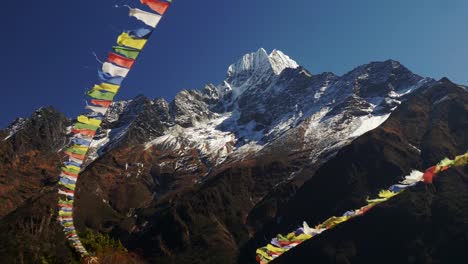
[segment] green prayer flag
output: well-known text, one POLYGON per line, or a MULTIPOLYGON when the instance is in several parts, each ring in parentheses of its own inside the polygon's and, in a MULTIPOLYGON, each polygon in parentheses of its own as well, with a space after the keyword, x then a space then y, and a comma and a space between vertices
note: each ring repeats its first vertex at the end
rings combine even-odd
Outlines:
POLYGON ((69 148, 65 151, 72 153, 80 155, 85 155, 87 153, 87 149, 85 150, 86 149, 81 149, 74 147, 70 147, 72 148, 69 148))
POLYGON ((59 204, 66 204, 73 205, 73 200, 67 200, 59 199, 59 204))
POLYGON ((65 222, 67 223, 63 223, 62 226, 67 227, 72 227, 73 225, 73 223, 71 222, 65 222))
POLYGON ((75 190, 75 186, 76 187, 74 184, 66 184, 62 182, 59 182, 57 183, 65 187, 70 190, 75 190))
POLYGON ((85 124, 83 123, 78 122, 74 124, 74 127, 77 129, 86 129, 95 131, 100 127, 98 126, 87 124, 85 124))
POLYGON ((69 212, 59 211, 59 216, 72 216, 72 212, 69 212))
POLYGON ((62 171, 69 172, 69 173, 78 174, 80 173, 80 169, 78 169, 67 167, 62 167, 62 171))
POLYGON ((119 46, 114 46, 113 49, 116 53, 123 55, 128 58, 132 59, 136 59, 141 51, 125 47, 119 46))
POLYGON ((439 162, 438 166, 446 167, 447 166, 451 166, 453 164, 453 160, 451 160, 447 158, 443 159, 443 160, 439 162))
POLYGON ((101 92, 97 90, 94 89, 87 92, 88 96, 89 96, 96 99, 105 100, 113 100, 115 93, 107 92, 101 92))

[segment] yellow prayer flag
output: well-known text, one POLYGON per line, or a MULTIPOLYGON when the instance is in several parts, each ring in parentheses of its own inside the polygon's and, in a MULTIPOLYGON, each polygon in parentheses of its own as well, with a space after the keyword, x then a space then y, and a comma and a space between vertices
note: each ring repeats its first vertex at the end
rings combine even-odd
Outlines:
POLYGON ((331 228, 338 224, 339 224, 348 220, 351 217, 345 216, 338 217, 334 216, 332 217, 331 217, 322 223, 321 225, 327 227, 327 228, 331 228))
POLYGON ((101 120, 97 119, 89 118, 85 116, 81 115, 79 116, 78 116, 77 120, 82 123, 91 125, 96 126, 101 126, 99 125, 103 122, 101 120))
POLYGON ((120 87, 120 86, 112 84, 104 83, 100 83, 102 84, 96 85, 93 88, 93 90, 101 90, 114 93, 117 93, 120 87))
POLYGON ((295 237, 294 241, 304 241, 309 239, 313 237, 312 236, 307 234, 300 234, 300 235, 295 237))
POLYGON ((286 250, 282 248, 276 247, 270 244, 268 244, 266 248, 268 248, 266 249, 272 252, 279 253, 287 252, 286 251, 286 250))
POLYGON ((76 145, 73 145, 70 149, 77 151, 81 153, 86 153, 88 151, 89 147, 75 144, 76 145))
POLYGON ((256 250, 256 254, 261 256, 267 260, 270 261, 274 259, 272 257, 268 255, 266 251, 267 251, 266 247, 262 248, 260 248, 256 250))
POLYGON ((368 199, 366 200, 369 205, 375 205, 375 204, 384 202, 388 200, 388 198, 378 198, 376 199, 368 199))
POLYGON ((143 49, 143 48, 147 41, 147 39, 134 39, 129 35, 125 32, 123 32, 118 38, 117 43, 118 45, 123 46, 124 46, 140 50, 143 49))
POLYGON ((398 194, 389 190, 383 190, 381 191, 380 191, 378 196, 381 198, 385 198, 388 199, 398 194))
POLYGON ((468 165, 468 153, 466 153, 466 154, 458 156, 455 157, 453 165, 456 166, 461 166, 468 165))

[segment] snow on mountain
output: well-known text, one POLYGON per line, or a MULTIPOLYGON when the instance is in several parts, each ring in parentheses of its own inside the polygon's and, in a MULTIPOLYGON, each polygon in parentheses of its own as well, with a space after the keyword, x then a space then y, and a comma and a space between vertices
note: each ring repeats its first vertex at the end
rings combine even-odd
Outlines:
POLYGON ((98 130, 96 134, 91 143, 87 157, 87 163, 90 163, 97 159, 103 152, 105 147, 110 143, 111 139, 110 135, 113 130, 108 128, 110 124, 117 123, 120 117, 127 107, 133 100, 124 100, 122 101, 117 101, 112 104, 109 109, 104 120, 102 128, 98 130))
POLYGON ((310 152, 310 158, 314 160, 327 153, 333 153, 354 138, 380 125, 389 115, 407 96, 420 87, 429 85, 435 81, 413 74, 397 61, 374 62, 360 66, 342 76, 337 76, 332 73, 325 73, 313 75, 282 52, 274 49, 269 55, 263 48, 245 55, 237 62, 229 66, 225 80, 219 85, 208 84, 203 90, 185 90, 179 93, 170 104, 162 99, 152 100, 142 97, 129 101, 116 102, 107 117, 102 134, 94 146, 102 152, 115 146, 120 142, 130 142, 134 144, 143 144, 147 152, 153 148, 165 150, 170 149, 177 153, 186 153, 191 150, 196 150, 212 164, 218 164, 231 159, 241 159, 258 152, 271 151, 281 148, 291 152, 306 150, 310 152))
POLYGON ((227 73, 227 77, 232 77, 240 74, 246 72, 265 72, 269 70, 273 70, 276 75, 279 75, 284 69, 289 68, 296 68, 300 66, 297 63, 282 52, 278 50, 273 50, 269 55, 265 49, 261 48, 256 52, 244 55, 238 62, 229 66, 227 73))
POLYGON ((25 124, 27 120, 26 118, 17 118, 8 126, 6 130, 7 130, 8 134, 3 140, 5 141, 7 140, 24 127, 25 124))
POLYGON ((237 98, 248 89, 267 82, 282 73, 286 68, 294 69, 300 66, 293 60, 280 51, 275 50, 270 54, 267 53, 265 49, 261 48, 256 52, 244 55, 238 62, 229 66, 227 73, 227 80, 221 85, 219 87, 220 94, 224 95, 231 91, 233 98, 237 98))
POLYGON ((106 122, 111 123, 115 122, 119 120, 119 117, 130 103, 133 101, 131 100, 124 100, 122 101, 117 101, 112 104, 109 109, 106 115, 106 122))
POLYGON ((350 137, 357 137, 371 130, 376 128, 386 121, 390 114, 386 114, 384 115, 378 116, 374 116, 370 115, 361 117, 359 118, 360 126, 355 130, 351 133, 350 137))
POLYGON ((145 148, 146 150, 154 146, 161 150, 171 150, 182 153, 191 149, 196 149, 204 156, 212 156, 214 159, 214 163, 220 163, 231 153, 234 148, 234 144, 236 141, 235 135, 231 132, 222 131, 217 129, 218 126, 230 117, 230 113, 217 117, 202 125, 186 128, 176 125, 169 129, 166 134, 151 141, 145 144, 145 148))
POLYGON ((271 64, 271 66, 276 75, 279 75, 283 70, 287 68, 291 68, 294 69, 299 67, 299 66, 294 60, 290 59, 290 57, 286 55, 282 52, 278 50, 274 49, 269 56, 269 60, 271 64))
POLYGON ((228 77, 236 76, 245 72, 264 71, 268 70, 271 67, 269 57, 266 51, 262 48, 257 51, 257 52, 244 55, 238 62, 229 66, 227 73, 228 77))

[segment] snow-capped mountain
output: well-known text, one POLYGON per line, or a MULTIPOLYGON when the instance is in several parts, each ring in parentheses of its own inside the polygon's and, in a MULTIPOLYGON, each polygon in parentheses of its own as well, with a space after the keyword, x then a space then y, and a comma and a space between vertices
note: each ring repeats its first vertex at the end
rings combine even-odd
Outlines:
MULTIPOLYGON (((198 163, 207 166, 207 174, 214 166, 245 159, 249 157, 275 153, 280 149, 290 154, 299 153, 306 160, 323 162, 355 138, 379 126, 402 101, 405 97, 424 85, 431 85, 435 80, 421 77, 412 73, 397 61, 372 62, 358 67, 342 76, 331 73, 312 74, 282 52, 275 49, 269 54, 262 48, 257 51, 246 55, 228 67, 225 81, 217 85, 209 84, 200 90, 184 90, 177 94, 172 102, 159 98, 153 100, 141 95, 131 100, 119 101, 112 105, 100 130, 92 144, 89 156, 88 164, 116 147, 141 145, 145 152, 150 153, 155 150, 173 151, 178 158, 177 167, 187 167, 186 158, 195 150, 199 156, 198 163)), ((26 119, 19 119, 8 128, 5 140, 22 128, 26 119)))
POLYGON ((171 149, 180 153, 195 149, 211 164, 219 164, 225 161, 243 159, 246 155, 271 151, 287 145, 290 152, 309 150, 310 159, 316 159, 323 154, 330 154, 354 138, 380 125, 408 94, 426 84, 430 84, 433 80, 417 76, 396 61, 375 62, 361 66, 342 76, 337 76, 332 73, 312 74, 282 52, 274 49, 269 55, 263 48, 253 53, 244 55, 239 61, 228 67, 226 79, 219 85, 208 84, 201 90, 185 90, 176 95, 171 104, 162 99, 153 100, 140 96, 133 100, 115 103, 112 107, 105 126, 95 146, 103 152, 121 144, 144 144, 147 151, 151 151, 152 147, 159 149, 171 149))

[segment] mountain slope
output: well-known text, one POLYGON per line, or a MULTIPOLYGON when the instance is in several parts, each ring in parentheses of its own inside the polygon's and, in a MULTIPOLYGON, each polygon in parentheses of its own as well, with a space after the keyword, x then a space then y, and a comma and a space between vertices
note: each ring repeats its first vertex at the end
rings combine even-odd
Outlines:
POLYGON ((0 141, 0 205, 0 217, 3 217, 37 193, 43 188, 54 185, 56 181, 56 175, 59 170, 60 156, 56 153, 67 144, 66 134, 68 125, 71 123, 65 116, 51 108, 40 108, 29 119, 18 119, 5 131, 6 137, 0 141))
MULTIPOLYGON (((430 166, 447 156, 451 157, 465 152, 468 148, 468 138, 465 133, 468 128, 468 94, 445 78, 434 86, 414 95, 394 112, 390 118, 383 125, 361 137, 340 151, 337 156, 328 162, 307 182, 298 190, 295 196, 278 215, 281 219, 280 227, 270 227, 269 229, 282 232, 303 220, 313 224, 317 223, 331 215, 337 215, 349 209, 365 204, 366 196, 395 183, 412 168, 421 170, 430 166)), ((299 263, 312 259, 321 263, 374 263, 376 259, 384 263, 443 263, 466 262, 467 258, 461 249, 466 242, 466 232, 468 228, 466 203, 468 187, 468 168, 461 168, 448 171, 435 178, 434 188, 421 184, 384 204, 378 206, 365 216, 354 219, 309 241, 292 250, 272 263, 299 263)))

